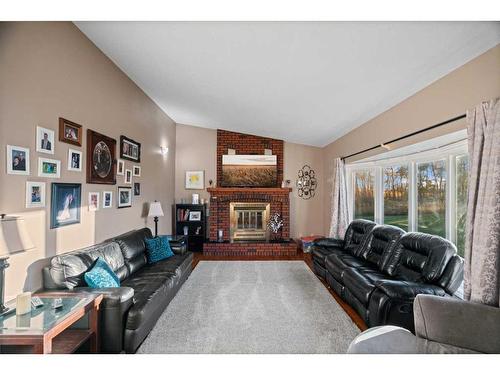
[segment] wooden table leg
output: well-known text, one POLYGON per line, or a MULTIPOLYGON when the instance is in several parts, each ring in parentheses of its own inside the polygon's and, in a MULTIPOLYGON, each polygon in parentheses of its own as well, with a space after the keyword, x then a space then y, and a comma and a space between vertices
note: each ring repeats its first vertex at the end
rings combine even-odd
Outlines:
POLYGON ((52 351, 52 343, 51 339, 44 339, 42 338, 33 343, 32 350, 33 354, 50 354, 52 351))
POLYGON ((90 338, 90 352, 93 353, 99 353, 100 348, 99 325, 99 309, 98 311, 99 306, 94 306, 94 307, 89 313, 89 328, 93 333, 91 337, 90 338))

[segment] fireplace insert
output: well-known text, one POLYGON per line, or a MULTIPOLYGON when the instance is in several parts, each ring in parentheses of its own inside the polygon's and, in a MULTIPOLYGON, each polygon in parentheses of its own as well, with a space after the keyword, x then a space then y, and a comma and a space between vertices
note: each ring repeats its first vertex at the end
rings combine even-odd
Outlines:
POLYGON ((246 241, 265 241, 269 239, 269 232, 267 226, 270 214, 270 203, 250 202, 232 202, 230 205, 230 238, 231 242, 246 241))

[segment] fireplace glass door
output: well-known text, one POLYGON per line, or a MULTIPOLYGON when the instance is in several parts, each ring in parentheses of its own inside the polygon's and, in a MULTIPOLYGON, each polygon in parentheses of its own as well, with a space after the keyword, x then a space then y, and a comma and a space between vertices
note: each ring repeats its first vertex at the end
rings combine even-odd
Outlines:
POLYGON ((234 202, 230 204, 230 237, 232 242, 237 241, 264 241, 268 239, 267 223, 269 218, 270 204, 266 203, 234 202))

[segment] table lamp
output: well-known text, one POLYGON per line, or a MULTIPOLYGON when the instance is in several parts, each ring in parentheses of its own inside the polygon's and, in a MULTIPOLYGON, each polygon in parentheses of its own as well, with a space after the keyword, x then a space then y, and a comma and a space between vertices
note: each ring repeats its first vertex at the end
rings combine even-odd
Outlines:
POLYGON ((4 304, 5 280, 5 270, 10 264, 6 261, 9 259, 9 255, 17 252, 29 250, 34 248, 26 229, 24 219, 17 217, 10 217, 2 215, 0 219, 0 316, 11 312, 14 308, 7 308, 4 304))
POLYGON ((154 217, 155 227, 155 237, 159 236, 158 235, 158 217, 163 216, 165 216, 164 215, 160 202, 156 201, 150 203, 148 217, 154 217))

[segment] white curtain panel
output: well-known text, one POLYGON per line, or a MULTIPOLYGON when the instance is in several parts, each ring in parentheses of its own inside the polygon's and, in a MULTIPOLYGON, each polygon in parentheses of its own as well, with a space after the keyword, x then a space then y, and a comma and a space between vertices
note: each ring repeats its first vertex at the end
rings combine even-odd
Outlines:
POLYGON ((464 293, 465 299, 475 302, 498 307, 500 298, 500 97, 488 102, 483 102, 471 110, 467 111, 469 167, 468 198, 466 230, 464 284, 464 293))
POLYGON ((329 237, 342 239, 347 229, 349 217, 348 212, 347 188, 346 183, 344 163, 339 157, 334 160, 334 168, 333 185, 331 201, 331 222, 330 226, 329 237))

